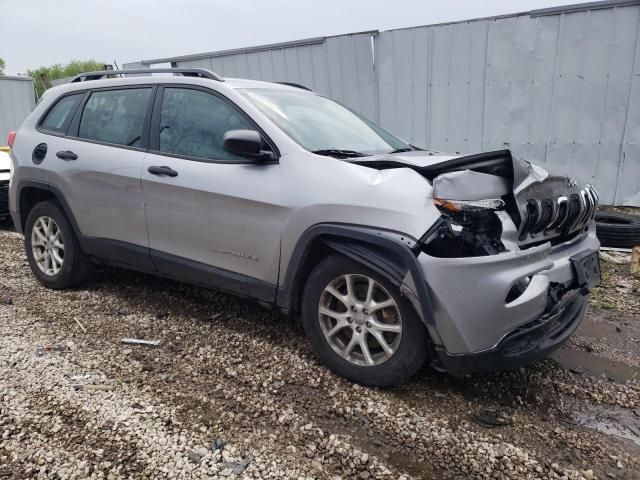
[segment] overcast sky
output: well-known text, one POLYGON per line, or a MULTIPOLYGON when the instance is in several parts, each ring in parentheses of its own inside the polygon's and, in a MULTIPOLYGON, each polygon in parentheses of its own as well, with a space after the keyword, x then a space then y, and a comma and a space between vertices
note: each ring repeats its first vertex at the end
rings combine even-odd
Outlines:
POLYGON ((373 29, 382 30, 504 14, 580 2, 571 0, 269 0, 0 0, 0 55, 7 63, 6 73, 15 74, 40 66, 67 62, 72 59, 93 59, 107 63, 118 63, 232 48, 373 29))

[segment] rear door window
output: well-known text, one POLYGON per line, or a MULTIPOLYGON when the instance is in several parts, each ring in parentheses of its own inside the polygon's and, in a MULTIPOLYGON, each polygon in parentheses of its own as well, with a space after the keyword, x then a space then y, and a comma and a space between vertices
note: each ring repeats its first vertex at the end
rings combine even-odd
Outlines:
POLYGON ((49 111, 41 124, 41 128, 52 132, 61 133, 65 133, 76 109, 85 92, 66 96, 60 99, 49 111))
POLYGON ((133 88, 92 92, 83 110, 79 126, 78 137, 107 143, 132 147, 141 147, 145 120, 151 95, 152 88, 133 88))

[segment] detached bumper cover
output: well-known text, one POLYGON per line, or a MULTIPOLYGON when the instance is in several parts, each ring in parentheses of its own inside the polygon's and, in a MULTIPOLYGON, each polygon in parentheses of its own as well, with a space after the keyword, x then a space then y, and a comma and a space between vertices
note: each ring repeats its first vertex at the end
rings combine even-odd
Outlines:
POLYGON ((436 349, 442 366, 448 373, 460 376, 468 373, 481 372, 489 372, 520 367, 541 359, 545 357, 558 348, 572 335, 579 325, 587 307, 587 297, 575 290, 565 295, 563 304, 556 307, 553 311, 539 319, 522 326, 505 337, 497 347, 480 353, 463 355, 450 355, 440 347, 436 349))

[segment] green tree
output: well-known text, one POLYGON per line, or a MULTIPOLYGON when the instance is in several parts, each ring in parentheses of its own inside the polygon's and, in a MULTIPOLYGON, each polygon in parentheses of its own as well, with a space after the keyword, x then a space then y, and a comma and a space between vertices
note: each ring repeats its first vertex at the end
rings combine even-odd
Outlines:
POLYGON ((4 75, 4 70, 6 67, 6 63, 4 59, 0 58, 0 75, 4 75))
POLYGON ((49 66, 45 66, 32 70, 28 70, 27 74, 35 79, 36 91, 37 96, 40 97, 47 88, 46 82, 58 79, 74 76, 84 72, 102 70, 104 63, 93 60, 79 61, 74 59, 66 65, 56 64, 49 66))

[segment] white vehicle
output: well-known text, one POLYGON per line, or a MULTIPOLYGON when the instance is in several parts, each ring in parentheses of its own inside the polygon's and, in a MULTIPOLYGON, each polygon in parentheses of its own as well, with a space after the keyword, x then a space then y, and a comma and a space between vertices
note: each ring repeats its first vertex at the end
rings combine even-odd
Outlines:
POLYGON ((10 157, 8 153, 8 150, 0 149, 0 222, 10 216, 8 200, 10 173, 10 157))

